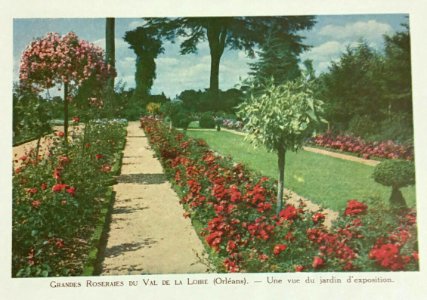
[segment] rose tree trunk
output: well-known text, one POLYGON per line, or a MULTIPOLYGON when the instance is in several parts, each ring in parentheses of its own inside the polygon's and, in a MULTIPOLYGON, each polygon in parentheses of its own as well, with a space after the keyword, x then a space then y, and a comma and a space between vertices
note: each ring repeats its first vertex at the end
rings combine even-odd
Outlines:
POLYGON ((64 83, 64 138, 66 145, 68 142, 68 83, 64 83))
POLYGON ((276 213, 279 214, 279 213, 282 209, 283 204, 282 206, 283 200, 282 202, 284 190, 284 183, 285 165, 285 161, 286 149, 284 145, 283 144, 278 147, 278 153, 277 151, 278 157, 278 162, 279 176, 278 185, 277 198, 276 213))

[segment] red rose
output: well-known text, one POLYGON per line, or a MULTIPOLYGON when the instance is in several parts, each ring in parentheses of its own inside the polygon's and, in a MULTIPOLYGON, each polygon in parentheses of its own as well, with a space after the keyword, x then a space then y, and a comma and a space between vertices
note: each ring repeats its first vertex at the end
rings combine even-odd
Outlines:
POLYGON ((347 206, 345 211, 344 214, 345 216, 349 216, 356 215, 362 213, 366 211, 368 207, 367 205, 354 199, 352 199, 347 202, 347 206))
POLYGON ((66 192, 72 196, 73 198, 75 195, 76 188, 74 187, 68 187, 70 188, 66 189, 66 192))
POLYGON ((297 209, 292 205, 287 205, 285 209, 281 211, 280 210, 279 216, 284 219, 287 220, 291 220, 296 218, 298 214, 297 209))
POLYGON ((319 268, 324 265, 324 261, 323 258, 319 257, 320 256, 315 256, 313 260, 312 267, 316 269, 319 268))
POLYGON ((31 204, 34 208, 38 208, 41 204, 41 201, 39 200, 35 200, 31 202, 31 204))
POLYGON ((111 166, 107 164, 105 164, 101 167, 101 171, 105 173, 107 173, 111 171, 111 166))
POLYGON ((287 245, 281 244, 279 244, 275 246, 273 250, 274 255, 277 255, 275 256, 279 255, 279 254, 287 249, 287 245))
POLYGON ((296 272, 300 272, 303 271, 304 267, 301 265, 298 265, 294 266, 294 268, 296 272))
POLYGON ((27 190, 28 193, 32 195, 36 194, 38 191, 38 189, 36 188, 31 188, 27 190))
POLYGON ((325 215, 321 213, 318 213, 314 214, 312 218, 313 222, 317 224, 317 223, 322 222, 325 220, 325 215))
POLYGON ((52 187, 52 191, 55 192, 60 192, 67 188, 69 186, 65 184, 56 184, 52 187))

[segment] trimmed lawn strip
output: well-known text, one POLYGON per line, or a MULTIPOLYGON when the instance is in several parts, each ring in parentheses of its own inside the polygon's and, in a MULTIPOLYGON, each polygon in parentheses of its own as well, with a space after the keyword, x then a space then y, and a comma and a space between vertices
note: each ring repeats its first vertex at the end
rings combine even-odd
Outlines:
MULTIPOLYGON (((342 210, 349 199, 356 199, 366 201, 372 198, 378 198, 387 203, 392 190, 377 183, 371 177, 373 167, 349 161, 300 150, 296 153, 288 151, 286 156, 285 187, 316 203, 335 210, 342 210)), ((264 147, 254 148, 249 142, 245 141, 243 136, 223 131, 219 132, 198 130, 196 131, 186 131, 189 136, 206 140, 210 147, 224 156, 230 156, 237 162, 241 162, 264 175, 277 179, 278 170, 277 163, 277 154, 268 152, 264 147)), ((415 187, 409 187, 401 189, 409 207, 415 207, 415 187)))

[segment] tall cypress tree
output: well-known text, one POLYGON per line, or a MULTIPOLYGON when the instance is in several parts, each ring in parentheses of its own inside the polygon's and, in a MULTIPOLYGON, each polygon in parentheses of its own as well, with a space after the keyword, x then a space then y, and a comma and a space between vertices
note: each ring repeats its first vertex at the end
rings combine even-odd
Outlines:
POLYGON ((157 38, 154 31, 141 27, 140 27, 134 30, 126 32, 124 40, 130 44, 130 48, 133 49, 137 57, 136 60, 136 66, 135 79, 136 85, 134 93, 131 100, 144 106, 148 103, 149 96, 151 88, 156 77, 156 65, 155 60, 160 53, 163 53, 164 49, 161 40, 157 38))

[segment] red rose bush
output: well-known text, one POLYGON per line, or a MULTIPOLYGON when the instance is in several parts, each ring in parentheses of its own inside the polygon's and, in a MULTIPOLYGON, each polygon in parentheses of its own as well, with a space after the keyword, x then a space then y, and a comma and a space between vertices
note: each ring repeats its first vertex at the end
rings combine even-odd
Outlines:
POLYGON ((417 252, 415 222, 409 222, 407 218, 382 218, 381 222, 371 223, 372 218, 379 218, 380 213, 374 209, 370 216, 370 206, 354 199, 350 200, 342 216, 329 228, 324 226, 325 214, 321 211, 309 212, 302 201, 298 206, 287 204, 276 216, 275 212, 276 182, 268 178, 256 174, 241 164, 234 163, 231 159, 222 157, 210 150, 204 141, 190 138, 181 132, 171 130, 160 121, 152 118, 141 118, 141 125, 157 155, 162 163, 166 173, 176 190, 186 211, 185 216, 191 218, 193 222, 201 224, 203 228, 199 233, 208 248, 217 271, 234 272, 280 272, 362 270, 399 270, 391 263, 383 263, 384 259, 378 251, 384 243, 393 243, 400 250, 393 252, 403 269, 418 269, 418 262, 413 253, 417 252), (396 228, 411 232, 407 239, 391 239, 396 228))
POLYGON ((311 139, 311 143, 317 146, 328 148, 340 151, 354 153, 366 159, 374 158, 391 159, 395 159, 414 160, 414 152, 413 145, 404 145, 398 144, 392 141, 383 141, 369 142, 365 141, 360 138, 347 135, 338 135, 336 136, 328 132, 327 133, 318 135, 311 139))
POLYGON ((92 124, 85 134, 80 133, 79 128, 74 128, 75 138, 65 145, 64 135, 54 135, 45 141, 47 151, 36 156, 35 149, 30 150, 23 159, 15 161, 16 167, 13 174, 12 276, 17 277, 81 275, 89 250, 93 246, 90 239, 98 222, 101 211, 108 203, 105 195, 112 179, 111 165, 119 163, 120 153, 124 144, 125 130, 121 124, 106 124, 102 125, 92 124), (109 165, 109 172, 104 171, 104 165, 109 165))

